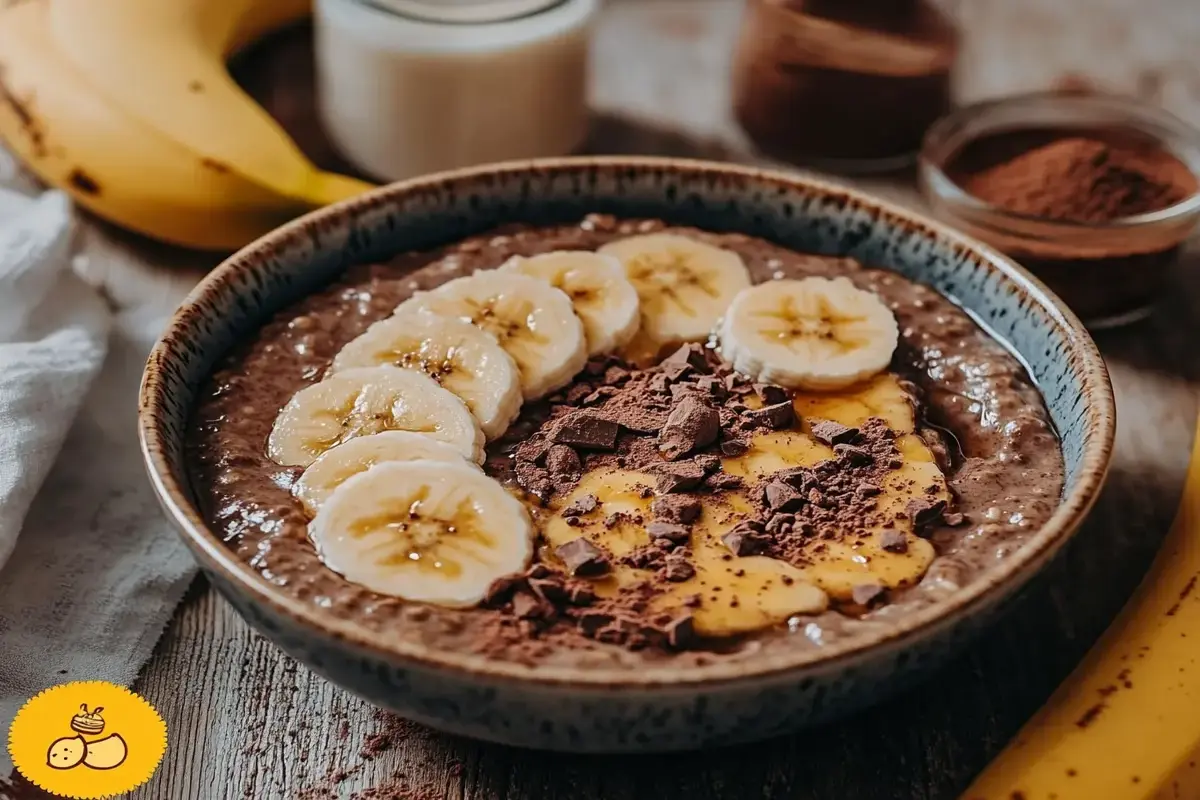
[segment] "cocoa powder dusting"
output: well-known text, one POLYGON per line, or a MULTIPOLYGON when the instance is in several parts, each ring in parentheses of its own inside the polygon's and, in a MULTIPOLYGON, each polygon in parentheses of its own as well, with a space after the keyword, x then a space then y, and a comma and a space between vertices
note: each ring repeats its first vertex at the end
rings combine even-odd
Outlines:
POLYGON ((1192 175, 1179 160, 1162 151, 1109 143, 1096 139, 1072 136, 1045 144, 969 177, 964 184, 967 191, 979 198, 1013 213, 1059 221, 1081 223, 1103 223, 1130 216, 1161 210, 1185 198, 1190 193, 1185 187, 1192 175))

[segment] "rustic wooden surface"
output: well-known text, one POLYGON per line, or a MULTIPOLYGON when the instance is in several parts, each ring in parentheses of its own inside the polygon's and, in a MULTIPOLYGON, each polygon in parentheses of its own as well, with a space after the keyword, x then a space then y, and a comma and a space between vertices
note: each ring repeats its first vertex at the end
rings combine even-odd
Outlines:
MULTIPOLYGON (((699 754, 613 758, 539 754, 453 738, 378 715, 365 703, 304 670, 247 627, 201 580, 193 588, 136 687, 163 711, 172 734, 167 759, 155 779, 132 796, 144 800, 184 798, 409 798, 434 799, 656 798, 811 798, 818 800, 953 798, 1041 702, 1118 609, 1146 566, 1177 503, 1197 408, 1200 361, 1193 343, 1200 339, 1200 254, 1192 252, 1155 317, 1145 324, 1098 337, 1116 383, 1120 421, 1115 467, 1099 506, 1072 546, 1014 611, 969 651, 915 690, 836 725, 753 746, 699 754)), ((1069 73, 1093 76, 1111 88, 1143 94, 1200 124, 1200 70, 1189 52, 1200 31, 1200 16, 1191 0, 1132 3, 1092 0, 995 2, 964 0, 957 5, 969 33, 961 84, 965 98, 1052 85, 1069 73)), ((751 160, 727 113, 726 68, 739 5, 726 0, 626 0, 607 7, 597 38, 595 104, 600 112, 592 149, 751 160)), ((271 45, 246 68, 252 88, 287 124, 301 129, 310 114, 303 33, 271 45)), ((332 157, 319 136, 304 134, 303 145, 324 160, 332 157)), ((903 185, 875 184, 871 187, 911 201, 903 185)))

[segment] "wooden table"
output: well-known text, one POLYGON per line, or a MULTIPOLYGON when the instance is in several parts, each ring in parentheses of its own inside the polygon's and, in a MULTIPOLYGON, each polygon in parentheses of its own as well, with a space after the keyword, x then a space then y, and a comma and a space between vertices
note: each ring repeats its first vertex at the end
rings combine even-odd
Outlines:
MULTIPOLYGON (((1043 700, 1115 613, 1144 570, 1170 520, 1181 487, 1198 401, 1200 310, 1200 255, 1195 247, 1154 319, 1142 325, 1098 337, 1116 383, 1120 420, 1114 472, 1096 510, 1071 547, 1017 608, 973 648, 913 691, 838 724, 753 746, 696 754, 613 758, 569 756, 522 751, 445 736, 389 717, 306 671, 250 629, 203 581, 197 581, 135 687, 163 711, 173 737, 166 761, 152 781, 132 796, 144 800, 184 798, 459 798, 463 800, 646 797, 695 800, 738 798, 953 798, 1043 700)), ((961 89, 966 98, 1051 85, 1068 73, 1094 76, 1113 88, 1142 93, 1200 124, 1200 72, 1190 50, 1200 35, 1200 15, 1190 0, 1123 3, 1118 0, 1012 1, 965 0, 958 5, 968 34, 961 89)), ((606 7, 596 45, 596 151, 649 152, 753 160, 728 117, 727 65, 739 4, 725 0, 625 0, 606 7)), ((301 33, 271 46, 242 70, 253 89, 275 113, 295 127, 312 113, 306 89, 310 67, 301 33)), ((304 136, 303 145, 323 161, 331 156, 320 136, 304 136)), ((912 202, 911 190, 895 184, 872 184, 875 189, 912 202)))

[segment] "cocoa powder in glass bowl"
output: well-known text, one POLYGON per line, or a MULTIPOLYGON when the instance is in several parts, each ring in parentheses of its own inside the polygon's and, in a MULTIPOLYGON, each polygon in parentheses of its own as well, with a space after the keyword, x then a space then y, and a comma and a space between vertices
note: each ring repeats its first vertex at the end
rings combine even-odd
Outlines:
POLYGON ((1150 311, 1200 213, 1197 172, 1200 161, 1200 135, 1170 115, 1124 99, 1083 95, 1041 94, 1016 97, 967 107, 944 118, 927 135, 920 165, 921 186, 937 214, 1009 254, 1040 277, 1093 328, 1111 326, 1139 319, 1150 311))

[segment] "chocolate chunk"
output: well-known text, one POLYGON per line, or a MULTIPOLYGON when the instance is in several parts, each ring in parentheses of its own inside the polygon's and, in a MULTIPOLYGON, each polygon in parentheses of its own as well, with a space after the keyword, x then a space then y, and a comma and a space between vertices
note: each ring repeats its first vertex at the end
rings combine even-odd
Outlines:
POLYGON ((785 512, 798 510, 805 501, 804 495, 794 487, 780 481, 773 481, 766 486, 764 493, 764 499, 767 506, 772 512, 785 512))
POLYGON ((727 391, 731 393, 738 394, 748 393, 749 389, 747 383, 748 379, 744 376, 735 372, 730 372, 723 377, 723 384, 727 391))
POLYGON ((686 364, 700 372, 708 372, 707 360, 703 346, 695 343, 689 343, 682 346, 665 358, 660 365, 664 367, 679 364, 686 364))
POLYGON ((538 597, 531 592, 519 591, 514 596, 512 602, 513 615, 520 619, 545 619, 553 614, 553 608, 548 606, 538 597))
POLYGON ((687 363, 679 362, 663 362, 661 366, 662 373, 665 377, 668 383, 674 383, 679 381, 693 372, 692 366, 687 363))
POLYGON ((673 460, 715 441, 719 433, 719 417, 716 409, 694 397, 686 397, 672 409, 658 437, 660 450, 668 460, 673 460))
POLYGON ((878 584, 860 584, 853 587, 851 594, 853 601, 857 604, 863 606, 869 606, 878 601, 883 600, 885 592, 884 587, 878 584))
POLYGON ((671 582, 684 582, 695 576, 695 569, 686 556, 681 553, 674 553, 667 556, 665 570, 665 579, 671 582))
POLYGON ((668 624, 665 630, 668 645, 674 649, 684 649, 690 646, 696 639, 696 633, 693 618, 690 614, 675 619, 668 624))
POLYGON ((907 537, 902 531, 890 529, 884 531, 881 536, 881 546, 883 550, 894 553, 906 553, 908 549, 907 537))
POLYGON ((585 515, 596 509, 601 503, 594 494, 585 494, 574 501, 562 510, 563 517, 577 517, 585 515))
POLYGON ((855 491, 856 495, 863 498, 876 496, 881 494, 882 490, 880 486, 867 482, 862 482, 856 487, 855 491))
POLYGON ((753 521, 742 521, 721 537, 723 542, 735 556, 751 555, 760 552, 765 544, 762 536, 763 528, 761 524, 753 521))
POLYGON ((702 508, 700 501, 696 498, 677 495, 669 495, 655 499, 651 506, 651 510, 654 516, 666 522, 684 525, 694 522, 700 515, 702 508))
POLYGON ((618 365, 613 365, 606 369, 603 376, 604 383, 612 386, 616 386, 625 383, 630 377, 630 373, 628 369, 618 365))
POLYGON ((615 616, 609 613, 596 610, 589 610, 580 615, 578 619, 578 625, 581 631, 587 636, 596 636, 600 630, 612 624, 615 620, 615 616))
POLYGON ((612 386, 600 386, 583 398, 582 405, 595 405, 619 393, 618 389, 612 386))
POLYGON ((690 537, 690 529, 684 525, 660 521, 655 521, 646 526, 647 533, 652 540, 664 539, 676 543, 686 543, 690 537))
POLYGON ((578 454, 570 447, 558 443, 550 447, 546 460, 546 467, 552 476, 558 476, 579 475, 582 470, 582 463, 578 454))
POLYGON ((551 444, 543 438, 538 437, 524 441, 518 448, 515 455, 517 460, 531 463, 539 465, 543 465, 551 444))
POLYGON ((754 383, 753 390, 765 406, 780 404, 788 400, 788 396, 786 391, 783 387, 772 384, 754 383))
POLYGON ((687 491, 700 485, 706 475, 702 467, 692 461, 683 461, 674 463, 661 465, 656 468, 656 491, 660 494, 668 494, 687 491))
POLYGON ((689 608, 699 608, 702 604, 702 598, 700 594, 696 593, 697 594, 691 594, 682 599, 682 605, 689 608))
POLYGON ((524 576, 517 574, 499 577, 491 583, 484 596, 482 603, 488 607, 495 607, 500 606, 508 602, 519 587, 525 584, 524 576))
POLYGON ((674 544, 665 539, 657 541, 653 544, 636 548, 622 557, 621 562, 636 569, 651 570, 656 570, 663 566, 665 551, 657 544, 664 543, 674 548, 674 544))
POLYGON ((542 563, 535 563, 526 570, 525 577, 531 579, 546 578, 558 575, 556 571, 551 569, 546 565, 542 563))
POLYGON ((701 392, 712 396, 717 399, 723 399, 725 395, 725 389, 722 380, 715 376, 707 375, 698 377, 695 382, 696 388, 701 392))
POLYGON ((574 576, 589 577, 602 575, 609 572, 611 565, 606 555, 585 538, 579 537, 555 548, 555 555, 563 561, 569 573, 574 576))
POLYGON ((785 401, 746 412, 745 416, 754 424, 765 426, 773 430, 779 430, 789 427, 795 420, 794 406, 789 402, 785 401))
POLYGON ((814 438, 830 447, 839 444, 847 444, 857 439, 860 433, 857 428, 851 428, 831 420, 819 419, 812 419, 810 427, 811 433, 814 438))
POLYGON ((658 394, 666 395, 669 391, 669 380, 667 375, 660 373, 654 375, 647 384, 649 391, 658 394))
POLYGON ((548 604, 555 605, 568 601, 568 594, 564 582, 559 578, 531 578, 528 584, 532 592, 548 604))
POLYGON ((906 505, 905 510, 906 515, 912 520, 914 527, 920 528, 930 525, 940 519, 946 507, 945 501, 940 500, 933 502, 917 499, 909 501, 906 505))
POLYGON ((567 415, 558 423, 551 437, 554 442, 575 447, 598 450, 613 450, 620 427, 616 422, 601 416, 597 412, 590 410, 582 410, 567 415))
POLYGON ((580 383, 571 386, 566 392, 564 398, 566 403, 572 405, 577 405, 582 402, 584 398, 591 394, 592 388, 590 384, 580 383))
POLYGON ((704 479, 705 486, 715 491, 729 491, 741 488, 744 484, 743 479, 739 476, 728 473, 720 472, 709 475, 704 479))
POLYGON ((964 514, 957 512, 952 512, 948 513, 944 513, 942 520, 945 524, 951 527, 957 527, 966 523, 967 519, 964 514))
POLYGON ((806 492, 819 484, 819 480, 811 468, 804 467, 792 467, 777 471, 773 474, 773 478, 793 486, 802 491, 806 492))
POLYGON ((594 602, 598 598, 591 586, 586 583, 576 581, 567 586, 567 598, 570 603, 577 606, 585 606, 594 602))
POLYGON ((588 376, 598 377, 604 375, 608 367, 608 363, 606 359, 594 359, 588 361, 585 366, 584 371, 588 376))
POLYGON ((773 536, 783 535, 791 532, 796 519, 794 514, 786 513, 775 513, 767 522, 765 526, 766 533, 773 536))
POLYGON ((723 455, 727 457, 736 457, 745 454, 750 448, 749 443, 742 439, 736 438, 726 438, 721 443, 720 448, 723 455))
POLYGON ((848 444, 837 444, 832 448, 837 456, 853 466, 860 466, 867 465, 873 462, 873 457, 866 449, 848 444))

